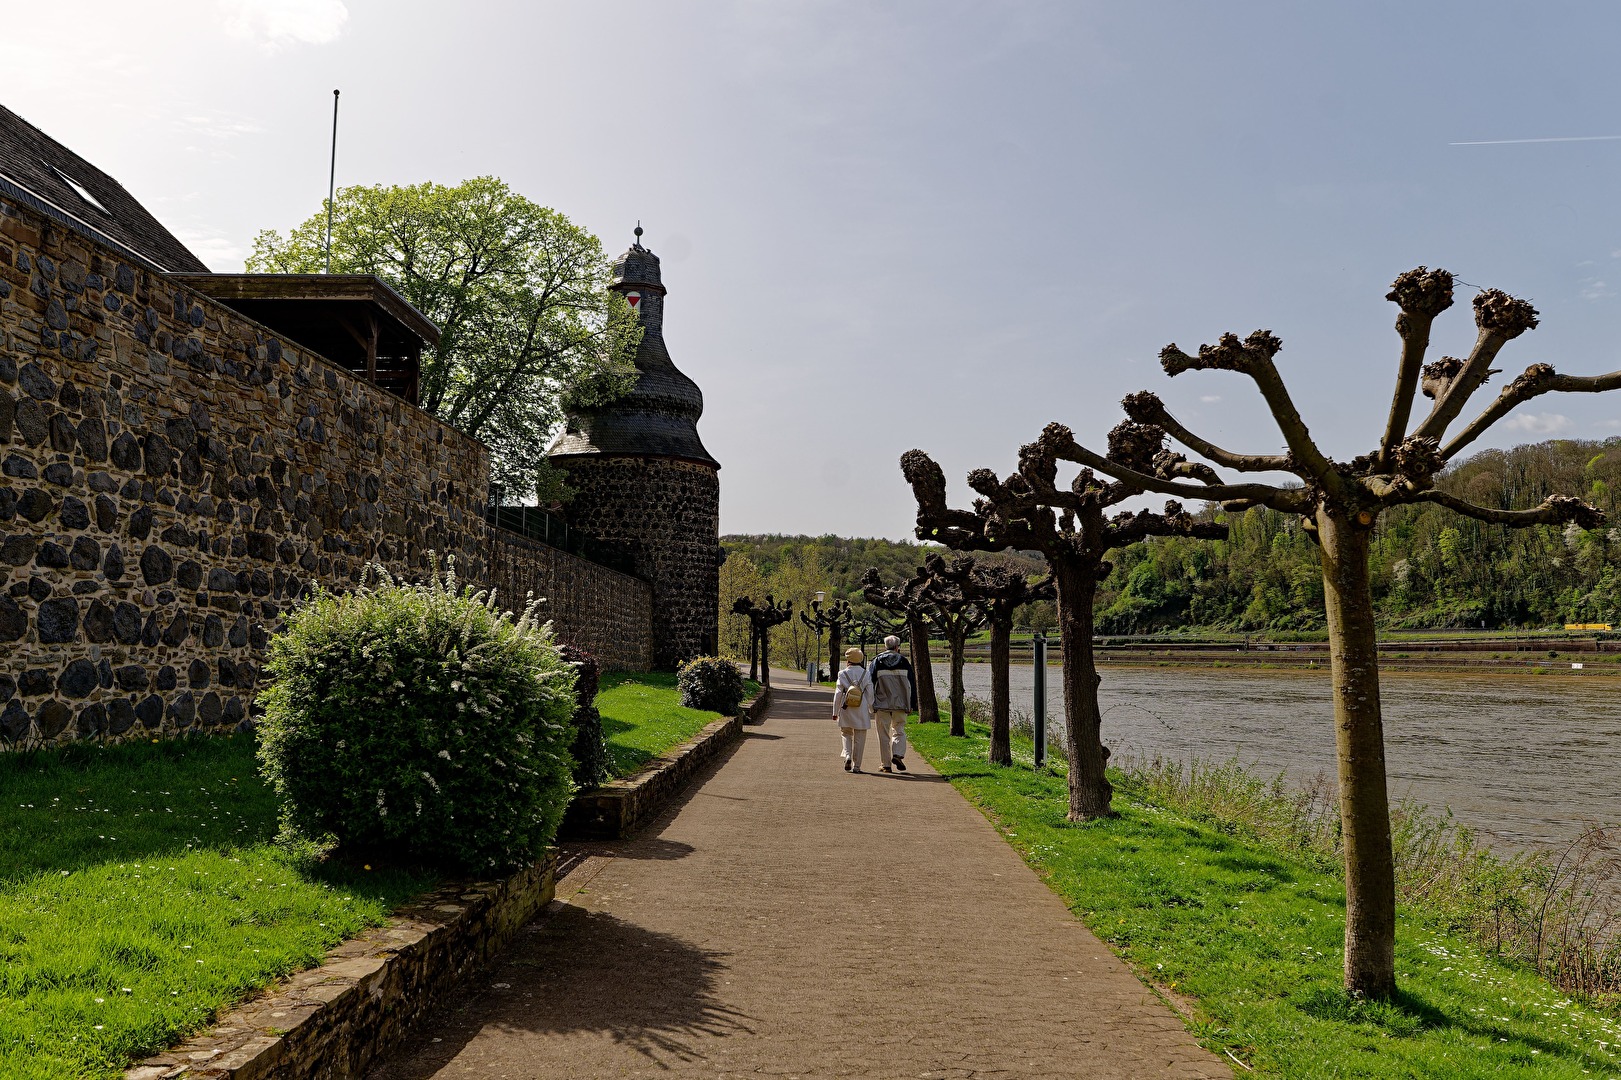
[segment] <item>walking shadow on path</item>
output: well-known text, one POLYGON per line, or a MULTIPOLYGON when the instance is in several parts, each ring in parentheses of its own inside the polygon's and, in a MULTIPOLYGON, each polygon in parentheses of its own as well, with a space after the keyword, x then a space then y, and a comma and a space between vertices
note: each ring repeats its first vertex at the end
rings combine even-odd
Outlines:
MULTIPOLYGON (((580 1035, 606 1037, 643 1055, 654 1068, 671 1061, 692 1061, 699 1057, 690 1040, 753 1034, 748 1018, 718 1002, 714 989, 726 966, 724 953, 697 948, 673 936, 641 928, 607 913, 555 902, 551 915, 528 926, 493 970, 462 990, 469 997, 458 1007, 437 1011, 438 1024, 425 1026, 390 1061, 371 1074, 371 1080, 422 1080, 439 1074, 479 1032, 498 1031, 505 1037, 505 1062, 482 1061, 482 1069, 510 1064, 513 1076, 527 1076, 525 1045, 531 1040, 580 1035)), ((589 1055, 590 1038, 582 1040, 581 1056, 589 1055)))

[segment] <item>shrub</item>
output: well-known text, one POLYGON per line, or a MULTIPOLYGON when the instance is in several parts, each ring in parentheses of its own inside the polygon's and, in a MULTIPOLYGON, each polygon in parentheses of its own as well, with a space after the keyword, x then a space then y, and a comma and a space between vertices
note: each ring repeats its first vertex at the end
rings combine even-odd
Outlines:
POLYGON ((381 567, 368 566, 359 589, 345 596, 321 592, 295 610, 271 644, 259 753, 264 772, 280 798, 284 826, 297 835, 336 841, 341 851, 424 863, 458 872, 504 871, 532 860, 552 838, 570 797, 575 671, 553 642, 550 624, 535 621, 532 605, 519 620, 495 608, 493 596, 457 586, 453 561, 441 578, 437 570, 425 584, 395 583, 381 567))
POLYGON ((681 706, 731 715, 736 713, 744 697, 745 687, 742 675, 732 662, 718 657, 696 657, 679 667, 677 681, 681 706))

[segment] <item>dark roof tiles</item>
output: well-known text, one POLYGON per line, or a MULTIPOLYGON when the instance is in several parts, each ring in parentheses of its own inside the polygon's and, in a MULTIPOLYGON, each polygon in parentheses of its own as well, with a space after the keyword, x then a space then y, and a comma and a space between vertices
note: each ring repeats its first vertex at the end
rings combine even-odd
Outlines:
POLYGON ((113 178, 1 105, 0 110, 0 191, 20 189, 21 197, 37 210, 98 239, 108 239, 166 272, 205 272, 209 269, 113 178))

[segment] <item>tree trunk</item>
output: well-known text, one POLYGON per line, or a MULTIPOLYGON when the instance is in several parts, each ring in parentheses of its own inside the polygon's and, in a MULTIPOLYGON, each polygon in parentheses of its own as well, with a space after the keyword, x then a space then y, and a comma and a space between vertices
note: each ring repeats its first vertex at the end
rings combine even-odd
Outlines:
POLYGON ((1345 987, 1350 994, 1386 999, 1394 993, 1395 890, 1373 608, 1368 567, 1370 528, 1346 516, 1322 508, 1317 514, 1331 655, 1339 789, 1346 876, 1345 987))
POLYGON ((931 660, 929 654, 929 636, 927 620, 920 615, 908 615, 911 658, 917 692, 919 723, 940 722, 937 694, 933 680, 931 660))
POLYGON ((830 665, 829 669, 835 679, 844 665, 843 653, 842 627, 835 623, 830 629, 829 646, 830 665))
POLYGON ((1109 751, 1101 742, 1101 716, 1096 695, 1100 679, 1095 667, 1092 643, 1096 576, 1089 567, 1052 563, 1056 587, 1063 661, 1062 671, 1065 699, 1066 750, 1068 758, 1069 820, 1080 821, 1112 816, 1112 787, 1105 774, 1109 751))
POLYGON ((761 627, 758 636, 758 651, 760 662, 760 681, 764 687, 770 688, 770 678, 769 642, 770 627, 761 627))
POLYGON ((759 662, 761 629, 751 621, 750 634, 750 665, 749 680, 759 680, 759 662))
POLYGON ((988 759, 992 764, 1012 766, 1010 738, 1010 654, 1011 620, 992 620, 990 628, 990 645, 992 720, 988 759))
POLYGON ((966 736, 966 713, 964 695, 963 672, 965 641, 967 634, 966 628, 957 624, 948 630, 948 642, 950 653, 950 736, 966 736))

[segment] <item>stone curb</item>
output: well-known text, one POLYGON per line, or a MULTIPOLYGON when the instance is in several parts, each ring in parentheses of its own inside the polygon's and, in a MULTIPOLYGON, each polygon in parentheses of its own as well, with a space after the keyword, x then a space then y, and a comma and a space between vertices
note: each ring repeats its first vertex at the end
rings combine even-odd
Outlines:
POLYGON ((740 706, 740 712, 744 723, 752 725, 762 723, 771 703, 772 691, 771 686, 762 686, 754 698, 740 706))
POLYGON ((215 1025, 168 1052, 151 1057, 125 1071, 125 1080, 334 1080, 361 1075, 405 1036, 411 1025, 445 997, 458 981, 491 960, 555 895, 556 852, 551 850, 542 861, 501 881, 451 884, 398 911, 384 924, 334 948, 321 965, 277 982, 267 993, 228 1011, 215 1025))
POLYGON ((558 837, 567 840, 616 840, 628 837, 677 797, 695 774, 741 736, 744 723, 759 723, 770 703, 770 690, 763 687, 756 697, 739 706, 739 715, 713 721, 692 738, 649 762, 636 774, 578 793, 567 810, 558 837))

